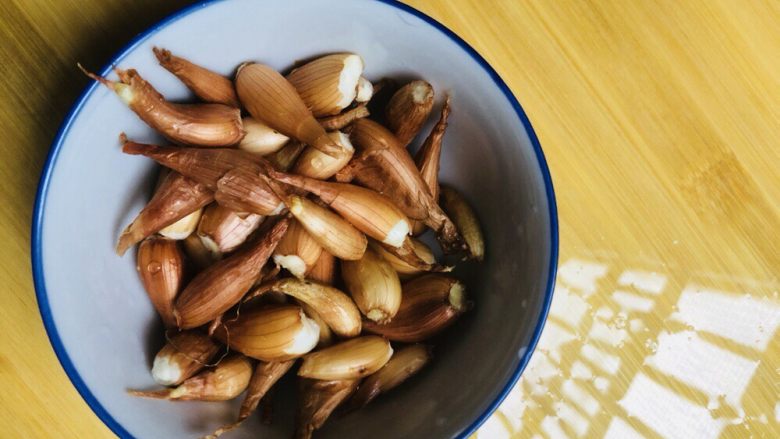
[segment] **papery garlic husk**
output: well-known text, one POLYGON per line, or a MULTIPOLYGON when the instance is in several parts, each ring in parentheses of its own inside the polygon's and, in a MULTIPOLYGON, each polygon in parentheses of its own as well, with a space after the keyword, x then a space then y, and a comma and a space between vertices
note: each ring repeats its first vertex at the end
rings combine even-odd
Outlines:
POLYGON ((347 135, 338 131, 329 133, 329 135, 342 149, 340 153, 335 156, 329 156, 312 147, 307 147, 301 154, 292 170, 292 173, 308 177, 322 180, 326 180, 334 175, 349 162, 355 151, 347 135))
POLYGON ((356 379, 348 380, 331 380, 327 381, 308 379, 301 379, 300 386, 299 406, 296 423, 295 439, 311 439, 314 430, 321 428, 332 412, 356 390, 360 381, 356 379))
POLYGON ((369 248, 360 260, 354 261, 341 261, 341 271, 344 282, 353 299, 363 314, 370 320, 381 323, 385 323, 391 320, 397 313, 402 301, 402 292, 399 277, 390 264, 384 259, 369 248))
POLYGON ((184 251, 188 258, 188 267, 192 268, 191 272, 197 273, 208 267, 214 262, 222 258, 222 254, 215 255, 207 248, 205 246, 197 234, 193 234, 181 241, 184 251))
POLYGON ((261 214, 248 214, 240 216, 235 212, 215 203, 205 209, 197 228, 197 234, 207 249, 217 256, 233 251, 246 241, 249 236, 259 227, 264 218, 261 214))
POLYGON ((318 121, 323 128, 328 131, 340 130, 346 127, 357 119, 367 117, 371 114, 365 104, 361 104, 349 109, 343 111, 343 112, 336 115, 318 119, 318 121))
POLYGON ((389 245, 400 247, 411 230, 410 222, 401 210, 396 207, 390 199, 369 189, 350 184, 327 182, 296 175, 271 172, 272 177, 279 181, 315 194, 359 230, 369 236, 389 245))
POLYGON ((226 77, 217 73, 195 64, 183 58, 171 54, 169 50, 153 47, 153 51, 161 66, 179 78, 197 97, 206 102, 222 104, 238 108, 239 104, 232 82, 226 77))
POLYGON ((212 434, 205 437, 204 439, 214 439, 227 432, 236 428, 255 411, 260 402, 279 379, 285 375, 295 362, 295 360, 289 360, 280 362, 258 362, 253 373, 247 389, 247 391, 241 406, 238 418, 236 422, 222 426, 212 434))
POLYGON ((248 212, 265 216, 279 215, 285 207, 282 201, 269 186, 260 167, 256 166, 242 166, 229 171, 217 182, 217 188, 214 194, 215 200, 222 206, 230 210, 241 212, 248 212))
POLYGON ((355 99, 357 94, 359 81, 364 68, 363 61, 360 56, 350 53, 339 53, 321 57, 307 63, 295 69, 287 76, 287 80, 293 85, 304 102, 316 117, 327 116, 339 113, 343 109, 350 105, 355 99))
MULTIPOLYGON (((348 170, 360 184, 387 196, 412 220, 421 220, 435 231, 444 251, 450 253, 460 250, 463 245, 457 229, 433 198, 407 151, 389 131, 377 123, 367 119, 361 119, 352 124, 351 138, 354 144, 360 151, 344 169, 348 170)), ((335 176, 339 181, 339 173, 335 176)))
POLYGON ((311 281, 307 281, 294 278, 286 278, 274 281, 269 284, 265 284, 260 287, 260 291, 275 291, 284 293, 308 305, 315 310, 319 315, 336 334, 344 338, 357 336, 361 329, 361 314, 354 302, 348 295, 334 287, 311 281))
POLYGON ((319 338, 317 345, 317 348, 323 348, 332 345, 334 341, 334 337, 333 332, 326 322, 314 308, 302 301, 297 301, 304 311, 306 315, 316 322, 320 329, 319 338))
POLYGON ((381 337, 368 335, 351 339, 321 350, 307 354, 303 359, 298 375, 303 377, 322 380, 337 380, 361 378, 372 374, 384 366, 392 355, 393 350, 388 341, 381 337))
POLYGON ((213 149, 209 148, 189 148, 153 145, 129 141, 123 138, 123 152, 132 155, 142 155, 150 158, 167 167, 176 171, 189 178, 206 186, 213 191, 217 188, 217 182, 228 172, 237 168, 247 167, 251 169, 269 167, 268 162, 261 157, 238 149, 226 148, 213 149))
MULTIPOLYGON (((431 193, 433 200, 438 201, 440 191, 438 178, 440 167, 440 160, 443 138, 447 126, 447 122, 450 112, 450 99, 448 95, 443 105, 439 119, 415 156, 415 161, 422 178, 425 182, 431 193)), ((416 236, 422 234, 425 230, 425 225, 420 222, 415 222, 413 229, 416 236)))
POLYGON ((263 156, 277 152, 289 141, 289 137, 285 136, 262 122, 250 117, 245 117, 243 120, 243 126, 246 134, 239 144, 237 148, 256 154, 263 156))
POLYGON ((241 394, 247 387, 251 378, 253 369, 251 360, 241 355, 232 355, 220 361, 214 368, 210 368, 186 380, 176 388, 170 388, 157 391, 140 391, 130 390, 128 393, 134 396, 183 401, 193 400, 200 401, 224 401, 232 399, 241 394))
POLYGON ((306 147, 306 145, 296 140, 291 140, 283 147, 278 151, 265 157, 274 169, 281 172, 286 172, 292 168, 300 155, 306 147))
POLYGON ((465 311, 470 306, 466 298, 466 290, 464 284, 456 278, 452 276, 438 273, 431 273, 415 278, 404 283, 402 287, 403 295, 403 301, 402 308, 407 309, 412 308, 416 308, 430 302, 446 302, 457 311, 465 311))
MULTIPOLYGON (((395 247, 374 241, 374 247, 380 247, 393 257, 412 269, 422 272, 450 272, 453 267, 441 265, 435 262, 431 263, 422 258, 418 253, 411 238, 407 238, 401 247, 395 247)), ((400 278, 405 276, 399 274, 400 278)))
POLYGON ((235 85, 240 101, 252 116, 285 135, 314 147, 328 155, 338 153, 339 149, 327 135, 325 131, 316 120, 293 86, 275 70, 265 65, 259 64, 246 64, 240 68, 236 76, 235 85))
POLYGON ((328 252, 323 250, 314 266, 309 270, 306 276, 307 279, 327 285, 333 285, 334 283, 336 272, 336 258, 328 252))
POLYGON ((378 396, 396 387, 421 370, 432 358, 430 346, 416 344, 408 346, 396 351, 384 367, 361 382, 359 388, 351 398, 349 403, 352 410, 362 408, 378 396))
POLYGON ((399 140, 402 146, 406 147, 416 136, 428 118, 433 107, 434 99, 434 89, 427 81, 415 80, 400 88, 392 97, 387 105, 385 113, 387 125, 399 140))
POLYGON ((202 213, 202 209, 198 209, 177 221, 161 229, 158 233, 164 237, 173 240, 181 240, 185 239, 195 231, 200 221, 202 213))
POLYGON ((316 322, 306 316, 300 306, 290 305, 268 305, 263 307, 242 312, 236 318, 225 321, 215 332, 215 337, 228 345, 231 349, 236 350, 250 357, 265 361, 283 361, 299 357, 311 351, 317 344, 320 330, 316 322))
POLYGON ((450 216, 457 227, 467 247, 468 254, 470 258, 480 261, 484 260, 485 249, 484 240, 480 224, 476 214, 472 207, 468 203, 463 195, 451 186, 442 186, 441 191, 441 205, 450 216))
POLYGON ((196 276, 179 295, 175 303, 174 314, 179 328, 188 329, 202 325, 216 318, 238 302, 241 298, 258 279, 262 268, 273 252, 279 241, 286 231, 290 220, 282 218, 263 236, 254 242, 229 256, 215 263, 196 276))
POLYGON ((213 201, 213 192, 204 185, 188 178, 177 172, 170 172, 165 177, 152 198, 136 217, 131 224, 127 226, 120 236, 116 250, 119 255, 123 255, 130 247, 163 228, 174 223, 213 201))
POLYGON ((372 83, 364 77, 361 76, 358 82, 357 87, 357 93, 355 99, 356 103, 366 103, 370 101, 373 95, 374 91, 372 83))
POLYGON ((177 386, 200 371, 219 350, 219 345, 205 334, 199 331, 192 330, 180 332, 173 335, 155 356, 151 373, 153 378, 158 384, 166 386, 177 386))
MULTIPOLYGON (((407 277, 422 273, 430 269, 425 266, 421 267, 417 264, 410 263, 392 253, 382 245, 372 240, 369 244, 371 248, 386 260, 401 277, 407 277)), ((431 249, 424 243, 418 239, 410 238, 411 245, 416 256, 424 263, 432 268, 436 263, 435 257, 431 249)))
POLYGON ((193 146, 220 147, 236 145, 244 135, 239 109, 221 104, 178 104, 169 102, 133 69, 126 70, 114 69, 120 80, 119 82, 108 80, 82 69, 85 74, 105 85, 117 94, 121 100, 147 124, 173 142, 180 144, 193 146))
POLYGON ((360 259, 366 250, 367 244, 367 237, 348 222, 332 211, 300 196, 292 196, 286 201, 289 209, 292 214, 323 249, 343 260, 351 260, 360 259))
POLYGON ((144 240, 139 247, 137 255, 137 263, 136 267, 145 289, 153 305, 161 317, 166 327, 174 327, 176 323, 173 311, 175 298, 182 284, 183 270, 183 256, 175 241, 154 236, 144 240))
POLYGON ((286 234, 282 239, 274 252, 273 259, 277 265, 286 269, 292 274, 298 278, 303 278, 308 270, 316 263, 319 258, 323 248, 316 241, 297 220, 292 220, 286 234))

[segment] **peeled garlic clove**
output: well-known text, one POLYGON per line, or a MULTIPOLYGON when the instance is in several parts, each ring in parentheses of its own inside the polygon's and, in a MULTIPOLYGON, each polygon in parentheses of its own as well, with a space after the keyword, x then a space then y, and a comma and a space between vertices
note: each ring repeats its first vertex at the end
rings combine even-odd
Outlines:
POLYGON ((232 82, 226 77, 205 68, 192 63, 185 59, 171 54, 169 50, 153 47, 153 51, 161 66, 179 78, 197 97, 206 102, 222 104, 238 108, 239 104, 232 82))
POLYGON ((327 285, 332 285, 334 282, 336 271, 336 259, 333 255, 326 251, 322 251, 316 263, 308 272, 306 276, 307 279, 327 285))
MULTIPOLYGON (((415 161, 422 178, 425 182, 431 193, 433 200, 438 201, 440 189, 438 180, 442 142, 447 125, 447 121, 450 113, 450 98, 447 97, 443 105, 439 119, 416 155, 415 161)), ((425 225, 420 222, 416 222, 413 228, 415 236, 425 232, 425 225)))
POLYGON ((419 132, 427 119, 433 107, 434 99, 433 87, 425 81, 416 80, 402 87, 392 96, 385 112, 387 124, 404 147, 408 145, 419 132))
POLYGON ((291 140, 283 147, 278 151, 265 157, 274 169, 278 171, 285 172, 292 168, 300 155, 306 147, 306 145, 296 140, 291 140))
POLYGON ((293 86, 275 70, 265 65, 259 64, 246 64, 240 68, 236 76, 235 84, 240 101, 252 116, 285 135, 310 145, 328 155, 337 154, 340 148, 329 138, 324 130, 316 120, 293 86))
POLYGON ((159 385, 172 386, 178 385, 201 370, 219 349, 219 345, 206 335, 198 331, 184 331, 173 335, 162 349, 155 356, 151 373, 153 378, 159 385))
POLYGON ((294 439, 311 439, 314 430, 321 428, 332 412, 356 390, 361 380, 356 379, 348 380, 334 380, 326 381, 318 380, 302 379, 300 386, 299 408, 296 422, 297 424, 294 439))
POLYGON ((416 308, 430 302, 446 302, 457 311, 463 311, 467 309, 469 305, 466 299, 466 293, 464 284, 456 278, 452 276, 436 273, 424 275, 406 282, 402 286, 403 294, 403 298, 402 308, 404 312, 408 309, 416 308))
POLYGON ((334 332, 341 337, 353 337, 359 335, 361 328, 361 317, 360 312, 350 297, 336 288, 310 281, 306 281, 287 277, 262 286, 260 289, 281 292, 294 298, 312 307, 334 332))
POLYGON ((366 103, 371 100, 373 95, 374 91, 372 83, 365 78, 361 76, 358 82, 357 87, 357 92, 356 96, 355 101, 359 103, 366 103))
POLYGON ((189 329, 205 324, 222 314, 238 302, 258 279, 262 269, 281 238, 287 230, 288 220, 284 218, 276 223, 263 237, 250 245, 215 263, 192 279, 176 300, 174 313, 178 327, 182 329, 189 329))
POLYGON ((265 361, 283 361, 299 357, 312 350, 317 344, 320 330, 316 322, 305 315, 300 307, 291 305, 272 305, 242 312, 234 319, 228 320, 215 331, 215 337, 224 342, 232 349, 236 350, 250 357, 265 361))
POLYGON ((251 117, 244 117, 243 124, 246 134, 239 144, 237 148, 256 154, 263 156, 277 152, 289 141, 289 138, 263 123, 251 117))
POLYGON ((425 272, 435 266, 436 262, 433 252, 427 245, 418 239, 410 238, 412 248, 415 254, 426 266, 420 267, 419 264, 414 264, 392 253, 382 245, 374 241, 370 242, 371 248, 386 260, 400 276, 405 277, 425 272))
POLYGON ((360 259, 366 250, 367 242, 365 235, 356 229, 349 223, 328 209, 300 196, 291 196, 287 201, 287 206, 292 214, 323 249, 342 260, 351 260, 360 259))
POLYGON ((389 245, 400 247, 410 232, 411 226, 409 221, 402 211, 395 206, 390 199, 369 189, 349 184, 327 182, 296 175, 271 172, 272 176, 279 181, 315 194, 359 230, 369 236, 389 245))
POLYGON ((234 211, 250 212, 258 215, 271 216, 280 214, 284 208, 284 204, 269 186, 262 176, 263 171, 257 166, 243 166, 230 170, 219 179, 214 195, 215 199, 221 206, 234 211))
POLYGON ((119 255, 123 255, 128 248, 145 238, 174 223, 211 202, 213 198, 213 192, 204 185, 196 182, 176 172, 171 172, 165 177, 152 198, 131 223, 121 234, 116 250, 119 255))
POLYGON ((218 437, 223 434, 236 428, 255 411, 260 402, 273 386, 294 364, 295 360, 289 360, 281 362, 258 362, 253 373, 247 389, 246 395, 242 403, 237 421, 233 423, 222 426, 211 435, 205 437, 205 439, 213 439, 218 437))
POLYGON ((175 241, 159 237, 150 237, 142 242, 138 250, 136 267, 145 289, 153 305, 163 320, 166 327, 172 327, 176 325, 173 309, 174 301, 181 286, 183 273, 183 257, 175 241))
POLYGON ((341 271, 344 282, 353 299, 363 314, 370 320, 380 323, 385 323, 393 319, 401 306, 402 296, 400 281, 396 272, 388 262, 371 250, 367 250, 362 259, 355 261, 341 261, 341 271))
POLYGON ((249 235, 257 229, 263 220, 263 216, 255 214, 247 214, 242 218, 234 212, 218 204, 212 204, 205 209, 197 228, 197 234, 206 248, 216 255, 229 253, 245 242, 249 235))
POLYGON ((372 374, 385 365, 392 355, 393 351, 388 341, 381 337, 375 336, 363 336, 351 339, 305 356, 298 372, 298 376, 322 380, 336 380, 361 378, 372 374))
POLYGON ((356 98, 359 82, 363 69, 363 61, 358 55, 349 53, 340 53, 321 57, 305 64, 295 69, 287 76, 287 80, 293 85, 307 106, 316 117, 325 116, 336 114, 351 104, 356 98))
POLYGON ((423 345, 415 344, 396 351, 388 362, 382 369, 366 378, 360 385, 357 391, 350 400, 350 406, 354 409, 362 408, 376 398, 379 394, 384 393, 396 387, 421 370, 431 360, 431 347, 423 345))
POLYGON ((277 265, 286 269, 292 274, 298 278, 303 278, 306 273, 318 260, 322 251, 322 247, 315 240, 297 220, 292 220, 287 232, 282 239, 274 252, 273 259, 277 265))
POLYGON ((222 254, 214 254, 210 249, 206 248, 200 238, 196 234, 192 234, 182 241, 185 253, 188 257, 188 263, 192 263, 195 269, 194 272, 199 272, 209 266, 217 260, 221 259, 222 254))
POLYGON ((180 104, 170 103, 133 69, 128 70, 114 69, 121 81, 117 82, 105 79, 82 69, 85 74, 105 85, 117 94, 123 102, 151 127, 172 141, 183 145, 214 147, 232 146, 238 143, 244 135, 239 109, 221 104, 180 104))
POLYGON ((318 119, 318 121, 323 128, 328 131, 340 130, 346 127, 357 119, 367 117, 371 114, 368 109, 363 103, 336 115, 318 119))
POLYGON ((202 209, 198 209, 172 224, 165 227, 158 232, 161 235, 172 240, 181 240, 185 239, 193 233, 198 226, 200 219, 201 219, 202 209))
POLYGON ((204 401, 224 401, 232 399, 241 394, 247 387, 251 378, 253 369, 251 361, 242 355, 233 355, 224 359, 215 367, 202 372, 186 380, 176 388, 157 391, 128 391, 130 395, 160 399, 176 400, 185 401, 189 400, 204 401))
POLYGON ((466 244, 468 253, 470 258, 482 261, 485 253, 484 240, 481 228, 475 212, 462 195, 452 187, 446 186, 441 187, 442 206, 452 219, 456 225, 466 244))
POLYGON ((333 344, 334 338, 333 332, 326 322, 315 309, 304 302, 300 301, 297 301, 304 311, 306 315, 316 322, 319 327, 320 331, 317 347, 321 348, 329 346, 333 344))
POLYGON ((360 184, 387 196, 411 219, 422 221, 436 232, 437 238, 445 252, 452 253, 463 247, 459 233, 453 222, 442 210, 434 199, 407 151, 390 132, 377 123, 367 119, 361 119, 352 124, 351 138, 354 144, 361 152, 354 157, 346 169, 355 163, 350 171, 360 184))
POLYGON ((322 180, 326 180, 334 175, 349 162, 354 153, 354 148, 349 140, 348 136, 341 132, 337 131, 328 134, 342 149, 340 153, 334 156, 327 155, 314 148, 308 147, 301 154, 292 170, 293 173, 308 177, 322 180))

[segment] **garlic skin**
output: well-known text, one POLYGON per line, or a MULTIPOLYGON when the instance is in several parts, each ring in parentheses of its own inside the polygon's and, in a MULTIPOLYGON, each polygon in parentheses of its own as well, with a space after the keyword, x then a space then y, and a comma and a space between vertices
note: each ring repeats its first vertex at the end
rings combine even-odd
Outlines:
POLYGON ((293 85, 315 117, 326 116, 336 114, 351 104, 356 98, 359 82, 364 67, 362 58, 356 54, 346 53, 341 53, 320 57, 295 69, 287 76, 287 80, 293 85))
POLYGON ((339 114, 318 119, 318 121, 323 128, 329 131, 340 130, 346 127, 356 120, 362 118, 368 117, 371 114, 365 104, 359 104, 353 108, 345 110, 339 114))
POLYGON ((286 202, 291 213, 322 248, 342 260, 351 260, 360 259, 366 250, 367 244, 367 238, 350 224, 339 216, 328 209, 300 196, 291 196, 286 202))
POLYGON ((393 350, 389 342, 381 337, 368 335, 351 339, 309 354, 304 357, 298 375, 302 377, 323 380, 337 380, 361 378, 372 374, 384 366, 393 354, 393 350))
POLYGON ((174 240, 181 240, 185 239, 193 233, 197 227, 201 218, 202 209, 198 209, 172 224, 161 229, 158 233, 167 238, 174 240))
POLYGON ((308 379, 302 379, 300 385, 299 406, 296 423, 295 439, 310 439, 314 431, 322 427, 332 412, 356 390, 361 380, 356 379, 346 380, 333 380, 327 381, 308 379))
POLYGON ((249 236, 258 228, 264 219, 263 215, 247 214, 242 217, 230 210, 218 204, 212 204, 205 209, 197 228, 197 234, 204 246, 208 249, 218 258, 223 254, 231 252, 246 241, 249 236))
POLYGON ((399 278, 392 266, 384 259, 371 250, 367 250, 362 259, 355 261, 341 261, 341 271, 344 282, 353 299, 363 314, 370 320, 381 324, 391 321, 398 311, 402 302, 402 292, 399 278))
POLYGON ((172 336, 166 344, 155 356, 151 373, 153 378, 158 384, 166 386, 178 385, 198 372, 219 351, 219 346, 206 335, 198 331, 183 331, 172 336))
MULTIPOLYGON (((407 277, 425 272, 427 270, 406 261, 390 252, 383 246, 374 241, 369 243, 370 247, 387 261, 396 271, 401 278, 407 277)), ((426 264, 434 266, 436 262, 433 252, 427 245, 418 239, 410 238, 411 245, 416 256, 426 264)))
POLYGON ((406 147, 417 135, 427 119, 433 107, 434 99, 433 87, 425 81, 416 80, 402 87, 393 95, 388 104, 385 113, 387 125, 398 139, 402 146, 406 147))
MULTIPOLYGON (((450 111, 450 99, 448 95, 443 105, 439 119, 419 150, 414 158, 423 180, 430 191, 433 200, 438 201, 440 190, 438 178, 440 167, 440 159, 443 139, 445 131, 447 127, 450 111)), ((413 227, 415 237, 421 234, 425 231, 425 224, 416 221, 413 227)))
POLYGON ((442 206, 452 219, 461 234, 466 245, 469 258, 480 261, 484 260, 485 250, 484 237, 476 214, 474 210, 468 203, 463 195, 451 186, 442 186, 441 190, 442 206))
POLYGON ((173 55, 169 50, 153 47, 153 51, 160 65, 176 76, 197 96, 205 102, 222 104, 234 107, 239 107, 238 99, 232 83, 228 78, 193 63, 183 58, 173 55))
POLYGON ((371 100, 373 95, 374 91, 372 83, 365 78, 361 76, 358 81, 357 87, 357 91, 355 101, 358 103, 366 103, 371 100))
POLYGON ((281 172, 286 172, 293 167, 300 155, 306 147, 306 145, 296 140, 291 140, 277 152, 266 156, 265 157, 274 169, 281 172))
POLYGON ((201 271, 209 266, 217 260, 221 259, 222 254, 215 254, 205 246, 197 234, 192 234, 185 239, 181 241, 185 253, 188 257, 187 261, 193 265, 195 269, 195 273, 201 271))
POLYGON ((289 137, 282 134, 265 124, 251 117, 243 117, 243 124, 246 134, 239 144, 237 148, 256 154, 263 156, 277 152, 289 141, 289 137))
POLYGON ((305 148, 292 169, 293 173, 316 179, 326 180, 334 175, 348 163, 353 156, 355 151, 347 135, 339 131, 328 133, 328 135, 335 143, 342 148, 340 153, 333 156, 325 154, 314 148, 310 147, 305 148))
POLYGON ((176 323, 174 313, 174 301, 181 287, 184 269, 183 264, 183 256, 175 241, 155 236, 148 238, 141 243, 138 250, 136 268, 145 289, 153 305, 162 319, 166 327, 174 327, 176 323))

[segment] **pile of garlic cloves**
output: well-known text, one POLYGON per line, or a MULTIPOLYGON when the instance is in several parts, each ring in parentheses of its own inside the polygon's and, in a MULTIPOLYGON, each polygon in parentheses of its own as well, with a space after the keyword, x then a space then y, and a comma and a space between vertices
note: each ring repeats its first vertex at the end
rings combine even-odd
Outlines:
POLYGON ((432 359, 430 342, 473 306, 463 285, 420 236, 431 229, 444 254, 480 261, 484 258, 484 240, 475 212, 455 188, 438 183, 443 140, 450 111, 450 98, 445 98, 435 124, 412 157, 409 151, 434 109, 434 89, 428 82, 419 79, 399 87, 385 79, 373 84, 363 76, 363 58, 350 52, 326 55, 297 66, 285 75, 262 63, 242 63, 232 80, 162 49, 153 48, 160 65, 178 77, 199 98, 199 103, 171 103, 136 71, 116 69, 117 81, 84 72, 116 93, 135 114, 171 142, 167 146, 138 143, 120 134, 124 153, 145 156, 163 165, 153 197, 121 234, 115 251, 120 255, 137 245, 137 270, 150 299, 166 327, 166 345, 155 357, 151 373, 161 389, 129 391, 131 395, 168 400, 225 401, 246 393, 235 422, 218 428, 210 437, 216 437, 237 427, 268 399, 269 390, 287 373, 299 376, 297 438, 309 438, 339 406, 345 413, 361 408, 421 370, 432 359))

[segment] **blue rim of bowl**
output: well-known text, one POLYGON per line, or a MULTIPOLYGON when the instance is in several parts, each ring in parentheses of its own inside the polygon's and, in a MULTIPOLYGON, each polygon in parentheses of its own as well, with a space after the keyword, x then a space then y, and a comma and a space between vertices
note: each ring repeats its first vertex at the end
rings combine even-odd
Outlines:
MULTIPOLYGON (((527 365, 539 339, 546 320, 552 299, 558 259, 558 232, 557 209, 552 181, 544 154, 531 124, 523 109, 507 85, 485 59, 466 42, 445 26, 433 18, 412 7, 394 0, 374 0, 407 12, 421 19, 447 36, 472 57, 490 76, 511 104, 522 123, 531 141, 545 185, 550 220, 551 240, 550 264, 548 270, 548 279, 539 318, 529 343, 516 369, 500 393, 481 415, 462 431, 459 437, 466 438, 487 420, 513 388, 527 365)), ((96 415, 120 438, 133 438, 131 434, 109 414, 86 385, 73 364, 60 338, 49 306, 43 273, 41 237, 45 202, 53 168, 67 133, 88 98, 99 84, 93 83, 86 88, 68 114, 56 135, 46 160, 39 182, 33 213, 31 247, 33 278, 39 309, 51 344, 65 372, 77 390, 96 415)), ((116 65, 143 42, 170 24, 196 11, 225 0, 205 0, 182 9, 170 15, 137 36, 121 50, 101 72, 103 76, 109 74, 112 66, 116 65)))

